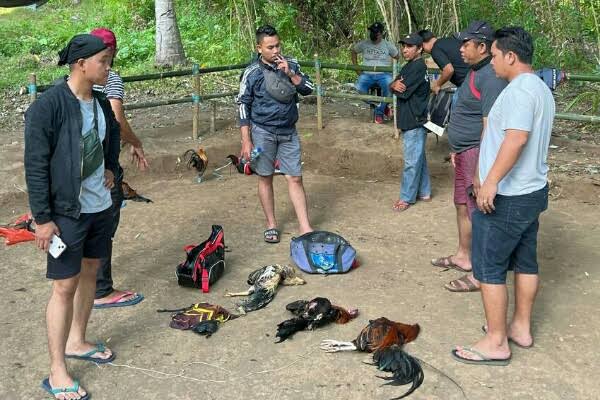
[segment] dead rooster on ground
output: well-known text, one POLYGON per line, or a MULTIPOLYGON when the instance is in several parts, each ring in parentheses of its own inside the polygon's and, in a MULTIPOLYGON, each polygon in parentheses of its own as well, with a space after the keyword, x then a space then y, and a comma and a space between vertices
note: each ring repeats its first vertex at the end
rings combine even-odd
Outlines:
POLYGON ((291 266, 275 264, 262 267, 249 274, 247 282, 250 286, 247 291, 242 292, 232 293, 228 292, 224 296, 250 296, 249 299, 243 301, 237 304, 238 308, 238 312, 243 313, 254 311, 262 308, 271 302, 275 295, 279 284, 286 285, 302 285, 306 283, 303 279, 297 276, 295 270, 291 266))
POLYGON ((312 330, 316 328, 327 324, 333 322, 340 324, 344 324, 355 318, 359 314, 357 309, 348 310, 332 304, 327 298, 318 297, 309 301, 303 300, 299 300, 291 303, 286 306, 287 310, 293 313, 296 317, 282 322, 278 325, 276 337, 279 337, 279 343, 287 339, 299 331, 304 330, 312 330))
POLYGON ((412 384, 411 388, 401 396, 394 399, 400 399, 409 395, 417 389, 423 382, 424 374, 419 361, 402 350, 404 344, 412 341, 418 336, 420 329, 418 324, 408 325, 392 321, 386 318, 382 317, 372 321, 362 330, 357 338, 351 342, 344 342, 333 340, 323 340, 320 348, 328 352, 349 351, 357 351, 373 353, 373 361, 372 365, 376 365, 380 370, 393 373, 392 377, 380 377, 380 378, 392 381, 386 384, 399 385, 412 384))

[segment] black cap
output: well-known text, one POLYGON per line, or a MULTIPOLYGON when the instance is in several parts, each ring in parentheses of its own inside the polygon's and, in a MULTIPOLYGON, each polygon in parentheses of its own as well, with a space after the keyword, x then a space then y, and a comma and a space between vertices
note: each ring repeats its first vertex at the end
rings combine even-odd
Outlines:
POLYGON ((59 52, 59 60, 58 65, 73 64, 79 59, 89 58, 107 48, 102 39, 98 37, 88 34, 81 34, 73 37, 69 42, 66 47, 59 52))
POLYGON ((420 46, 423 44, 423 38, 417 33, 419 32, 414 32, 407 35, 399 40, 399 43, 411 45, 420 46))
POLYGON ((490 41, 494 40, 494 36, 495 32, 491 25, 485 21, 474 21, 464 30, 458 33, 454 36, 458 39, 462 41, 467 41, 473 39, 483 40, 490 41))
POLYGON ((380 22, 375 22, 367 28, 369 29, 367 30, 374 32, 382 33, 386 30, 385 29, 384 25, 380 22))

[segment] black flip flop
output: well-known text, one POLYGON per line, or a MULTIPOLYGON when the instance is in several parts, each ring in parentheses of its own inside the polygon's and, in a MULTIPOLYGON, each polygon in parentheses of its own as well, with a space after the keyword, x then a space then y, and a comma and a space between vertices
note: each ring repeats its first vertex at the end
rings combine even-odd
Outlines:
POLYGON ((279 230, 275 228, 271 228, 264 231, 264 238, 265 242, 270 243, 279 243, 280 241, 280 232, 279 230))
POLYGON ((486 356, 474 349, 465 347, 464 350, 476 355, 482 359, 479 360, 468 359, 458 355, 458 349, 451 350, 451 354, 454 359, 462 363, 476 365, 502 366, 506 366, 510 364, 511 357, 504 359, 495 359, 486 357, 486 356))

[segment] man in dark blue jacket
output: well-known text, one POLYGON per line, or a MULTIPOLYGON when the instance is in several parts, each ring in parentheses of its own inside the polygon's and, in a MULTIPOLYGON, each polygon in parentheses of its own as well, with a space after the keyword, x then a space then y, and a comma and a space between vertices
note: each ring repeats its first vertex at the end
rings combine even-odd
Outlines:
POLYGON ((52 290, 46 313, 50 359, 50 375, 42 383, 43 388, 57 398, 88 399, 88 394, 67 371, 65 357, 103 363, 112 361, 116 355, 102 344, 93 344, 85 340, 86 329, 94 299, 96 276, 99 259, 107 256, 110 242, 112 203, 110 191, 114 184, 114 175, 118 168, 120 133, 117 121, 105 96, 92 90, 93 84, 105 84, 110 68, 111 54, 100 38, 89 35, 76 35, 60 53, 59 65, 70 65, 70 79, 51 88, 29 107, 25 116, 25 170, 31 211, 36 223, 36 246, 45 252, 58 235, 67 248, 56 258, 49 254, 47 260, 47 277, 53 280, 52 290))
POLYGON ((269 243, 278 243, 280 239, 280 231, 277 227, 274 209, 273 176, 276 164, 287 180, 289 195, 294 207, 299 223, 299 230, 301 234, 312 231, 308 216, 306 198, 302 180, 300 142, 295 125, 298 119, 298 94, 307 95, 313 91, 313 84, 306 75, 302 73, 296 60, 287 58, 282 55, 280 42, 277 31, 267 24, 256 31, 257 50, 259 59, 246 68, 242 76, 239 93, 237 98, 242 144, 242 158, 250 161, 253 148, 262 150, 257 159, 253 161, 253 168, 259 177, 258 192, 260 201, 267 220, 267 224, 263 239, 269 243))

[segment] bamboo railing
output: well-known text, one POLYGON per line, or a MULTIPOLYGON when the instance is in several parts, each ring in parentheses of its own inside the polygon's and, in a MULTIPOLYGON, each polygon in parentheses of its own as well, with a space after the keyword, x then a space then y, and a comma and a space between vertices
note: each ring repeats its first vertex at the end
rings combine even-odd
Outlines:
MULTIPOLYGON (((192 135, 193 139, 198 139, 199 126, 200 103, 203 101, 236 96, 237 92, 216 93, 204 95, 200 95, 200 76, 203 74, 242 69, 246 67, 249 63, 240 63, 231 65, 202 68, 196 63, 189 69, 122 77, 124 82, 135 82, 175 77, 192 76, 192 82, 193 92, 191 96, 175 99, 166 99, 128 104, 124 106, 124 110, 129 110, 176 104, 192 103, 193 107, 192 121, 193 119, 192 135)), ((316 53, 313 61, 299 61, 299 66, 315 69, 315 93, 317 100, 317 128, 320 132, 323 127, 323 98, 328 97, 349 100, 372 101, 392 103, 394 110, 394 130, 396 137, 399 133, 396 129, 396 97, 386 97, 327 91, 322 84, 322 69, 328 69, 370 72, 389 72, 397 75, 398 63, 394 62, 392 66, 382 67, 333 63, 320 61, 316 53)), ((600 123, 600 116, 569 113, 556 113, 555 118, 563 120, 591 123, 600 123)), ((51 87, 51 85, 37 85, 35 74, 30 74, 29 81, 27 88, 31 102, 35 100, 37 94, 51 87)), ((600 74, 581 74, 566 72, 565 79, 573 81, 600 82, 600 74)), ((211 132, 214 132, 216 108, 214 102, 211 107, 212 115, 210 121, 211 132)), ((440 71, 431 69, 429 73, 435 73, 440 71)))

